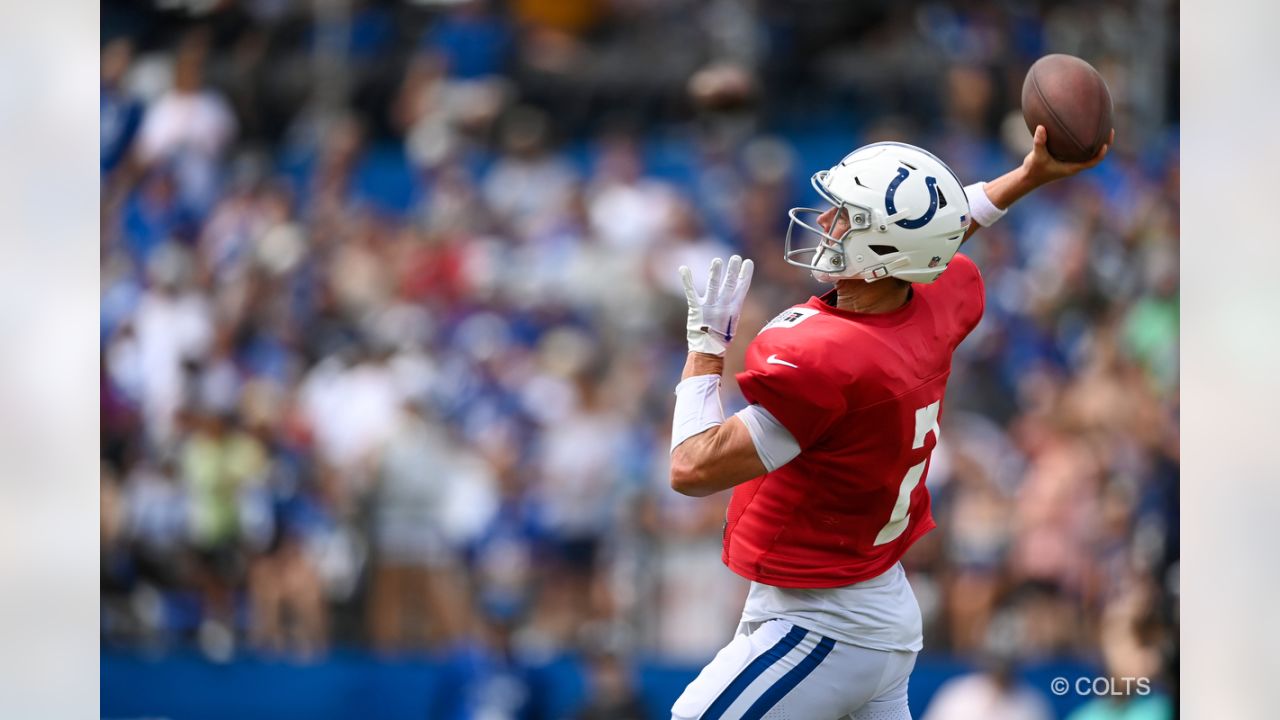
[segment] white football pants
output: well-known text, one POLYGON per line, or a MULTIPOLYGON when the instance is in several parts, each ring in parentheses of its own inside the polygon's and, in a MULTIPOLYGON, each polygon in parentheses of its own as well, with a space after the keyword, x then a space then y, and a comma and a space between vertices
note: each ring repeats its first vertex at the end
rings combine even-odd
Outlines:
POLYGON ((779 619, 740 624, 734 637, 699 674, 672 707, 672 720, 911 720, 907 697, 908 678, 915 664, 916 652, 872 650, 837 641, 779 619))

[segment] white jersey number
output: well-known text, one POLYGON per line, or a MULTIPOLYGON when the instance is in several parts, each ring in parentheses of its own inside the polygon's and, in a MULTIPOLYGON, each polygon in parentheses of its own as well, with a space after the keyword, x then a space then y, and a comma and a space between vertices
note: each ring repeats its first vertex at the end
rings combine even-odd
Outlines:
MULTIPOLYGON (((909 520, 909 512, 911 495, 923 475, 930 457, 926 456, 924 460, 910 468, 906 473, 900 485, 897 499, 888 521, 879 531, 874 544, 878 546, 895 540, 906 530, 909 520)), ((924 446, 925 439, 930 432, 934 433, 935 445, 940 432, 938 417, 941 399, 915 411, 915 434, 912 449, 918 449, 924 446)))

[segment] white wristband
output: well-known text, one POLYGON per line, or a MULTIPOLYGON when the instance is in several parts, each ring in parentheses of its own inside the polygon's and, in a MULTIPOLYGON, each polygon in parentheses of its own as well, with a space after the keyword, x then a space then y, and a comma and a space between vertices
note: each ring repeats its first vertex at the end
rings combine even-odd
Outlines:
POLYGON ((720 375, 697 375, 681 381, 675 388, 676 399, 673 423, 671 450, 689 438, 715 426, 723 424, 725 417, 719 394, 720 375))
POLYGON ((993 204, 985 190, 985 182, 978 182, 964 188, 973 220, 983 227, 991 227, 1005 215, 1008 209, 1000 209, 993 204))

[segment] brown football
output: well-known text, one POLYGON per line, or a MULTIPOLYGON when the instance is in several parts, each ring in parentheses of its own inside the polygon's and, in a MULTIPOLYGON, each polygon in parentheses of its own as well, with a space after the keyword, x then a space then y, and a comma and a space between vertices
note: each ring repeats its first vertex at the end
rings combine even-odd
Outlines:
POLYGON ((1026 76, 1021 95, 1022 110, 1027 127, 1033 134, 1037 125, 1044 125, 1048 134, 1047 143, 1050 154, 1062 161, 1081 162, 1091 159, 1108 139, 1112 126, 1113 109, 1111 96, 1103 78, 1090 64, 1079 58, 1064 54, 1050 54, 1033 63, 1026 76))

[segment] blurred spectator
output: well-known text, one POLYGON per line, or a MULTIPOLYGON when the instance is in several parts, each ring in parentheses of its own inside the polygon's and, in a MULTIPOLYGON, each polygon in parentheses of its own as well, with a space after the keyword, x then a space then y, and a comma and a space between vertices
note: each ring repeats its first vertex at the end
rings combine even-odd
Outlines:
POLYGON ((222 93, 205 85, 204 72, 209 50, 209 38, 204 32, 196 31, 186 35, 179 44, 174 59, 173 86, 148 108, 138 137, 138 152, 144 165, 150 167, 163 163, 171 164, 174 169, 181 206, 194 213, 202 214, 215 203, 223 157, 235 139, 238 123, 222 93))
POLYGON ((984 643, 982 662, 984 671, 951 679, 937 691, 923 716, 923 720, 1052 720, 1053 714, 1044 696, 1017 678, 1018 639, 1013 635, 1017 632, 1014 616, 1008 615, 992 626, 984 643))
POLYGON ((242 539, 254 531, 250 522, 254 519, 242 502, 266 476, 268 459, 260 443, 238 426, 234 418, 207 412, 190 415, 191 432, 178 448, 179 473, 189 504, 188 536, 197 558, 196 581, 205 615, 200 626, 200 646, 211 657, 221 660, 229 659, 235 644, 235 608, 236 594, 246 561, 242 539))
MULTIPOLYGON (((402 399, 385 351, 371 352, 352 347, 345 352, 351 359, 331 355, 316 365, 306 378, 301 389, 302 409, 316 440, 316 448, 320 458, 343 474, 346 493, 360 493, 367 484, 380 448, 393 436, 402 399)), ((378 286, 370 284, 368 289, 377 290, 378 286)))
POLYGON ((595 175, 590 184, 592 191, 588 196, 588 210, 592 229, 612 251, 624 254, 641 253, 657 241, 670 220, 675 194, 672 188, 643 174, 643 159, 635 139, 624 135, 614 135, 604 139, 595 175))
POLYGON ((184 564, 184 549, 189 533, 190 518, 188 492, 178 483, 176 463, 171 459, 165 458, 157 464, 147 461, 137 463, 125 480, 124 495, 127 513, 125 517, 126 529, 138 567, 140 579, 159 586, 173 587, 179 579, 177 572, 184 564))
MULTIPOLYGON (((646 617, 646 642, 662 657, 694 664, 714 655, 732 631, 746 596, 748 583, 725 568, 721 558, 721 539, 727 499, 717 497, 693 499, 682 496, 670 496, 665 462, 656 464, 654 475, 658 496, 649 512, 640 516, 653 536, 652 559, 653 587, 648 599, 653 617, 646 617)), ((670 448, 662 447, 660 451, 665 458, 670 448)))
POLYGON ((187 400, 189 370, 195 367, 210 345, 213 333, 210 298, 194 287, 189 253, 169 243, 159 249, 148 264, 148 273, 151 285, 139 301, 132 323, 137 348, 123 353, 117 359, 136 363, 136 367, 116 366, 123 376, 136 379, 143 416, 149 440, 162 448, 173 440, 178 412, 187 400))
POLYGON ((522 25, 536 31, 570 35, 580 35, 591 29, 604 16, 606 3, 601 0, 516 0, 512 3, 514 18, 522 25))
POLYGON ((600 378, 584 375, 577 378, 574 401, 565 417, 548 425, 537 453, 539 458, 537 494, 543 525, 551 543, 550 587, 544 588, 540 610, 553 626, 552 632, 567 640, 571 625, 601 614, 604 573, 600 572, 611 530, 617 525, 616 504, 622 482, 618 458, 625 453, 626 422, 606 400, 600 378))
POLYGON ((531 613, 537 583, 541 576, 540 548, 542 536, 522 478, 515 467, 513 453, 509 453, 507 462, 497 468, 499 503, 495 512, 472 546, 471 566, 475 591, 474 609, 490 622, 508 631, 531 613))
POLYGON ((394 110, 398 127, 405 134, 411 158, 422 168, 434 168, 460 153, 466 138, 485 135, 508 100, 508 83, 502 76, 511 43, 511 33, 505 17, 489 10, 489 0, 466 0, 455 4, 432 24, 422 38, 418 55, 410 62, 394 110))
POLYGON ((158 167, 143 174, 138 191, 126 200, 120 231, 124 236, 124 249, 137 269, 148 267, 159 250, 168 243, 189 241, 194 233, 194 216, 180 203, 175 175, 169 167, 158 167))
POLYGON ((924 720, 1051 720, 1053 715, 1048 704, 1039 692, 1019 682, 1009 675, 1009 670, 997 668, 987 673, 966 675, 950 680, 940 688, 934 696, 924 716, 924 720))
POLYGON ((100 97, 101 170, 105 180, 127 156, 141 124, 144 109, 141 101, 133 97, 124 85, 124 77, 132 61, 133 45, 129 38, 121 37, 109 41, 102 51, 100 97))
POLYGON ((459 80, 495 79, 502 75, 511 40, 507 17, 492 11, 490 0, 462 0, 449 9, 423 36, 420 46, 428 53, 439 58, 447 75, 459 80))
POLYGON ((319 573, 311 561, 302 537, 287 531, 282 533, 277 546, 254 560, 249 569, 248 583, 251 596, 251 624, 249 640, 257 650, 274 655, 286 654, 299 659, 312 660, 323 656, 329 642, 329 613, 319 573))
POLYGON ((619 653, 611 649, 597 649, 588 655, 588 680, 589 694, 584 706, 575 714, 575 720, 645 720, 650 714, 634 686, 629 668, 619 653))
POLYGON ((574 170, 565 160, 550 152, 549 141, 550 124, 545 112, 529 107, 518 107, 511 110, 501 123, 500 147, 503 153, 484 180, 483 189, 484 200, 507 229, 516 237, 525 238, 560 219, 567 211, 577 179, 574 170))
POLYGON ((343 215, 355 202, 354 178, 366 138, 365 126, 358 117, 350 114, 341 114, 319 128, 319 142, 309 168, 309 177, 305 180, 304 214, 310 216, 316 225, 314 229, 320 237, 322 248, 336 239, 328 236, 345 226, 343 215))
POLYGON ((455 453, 444 430, 426 420, 413 404, 401 405, 395 429, 383 452, 373 493, 373 557, 368 620, 370 637, 377 650, 388 651, 426 647, 446 647, 470 632, 468 616, 469 599, 464 595, 458 554, 447 535, 450 485, 468 479, 454 459, 455 453))
POLYGON ((701 270, 709 266, 712 259, 717 257, 724 258, 732 254, 732 250, 719 239, 703 231, 695 207, 689 202, 680 198, 672 203, 667 227, 650 254, 650 262, 647 270, 655 284, 675 296, 683 296, 683 286, 678 275, 671 273, 670 268, 684 265, 701 270))
POLYGON ((1103 613, 1101 643, 1108 682, 1112 692, 1093 699, 1069 715, 1067 720, 1171 720, 1175 715, 1174 705, 1158 684, 1164 663, 1160 653, 1164 643, 1163 630, 1152 616, 1156 612, 1154 592, 1147 584, 1137 584, 1129 587, 1109 604, 1103 613))

